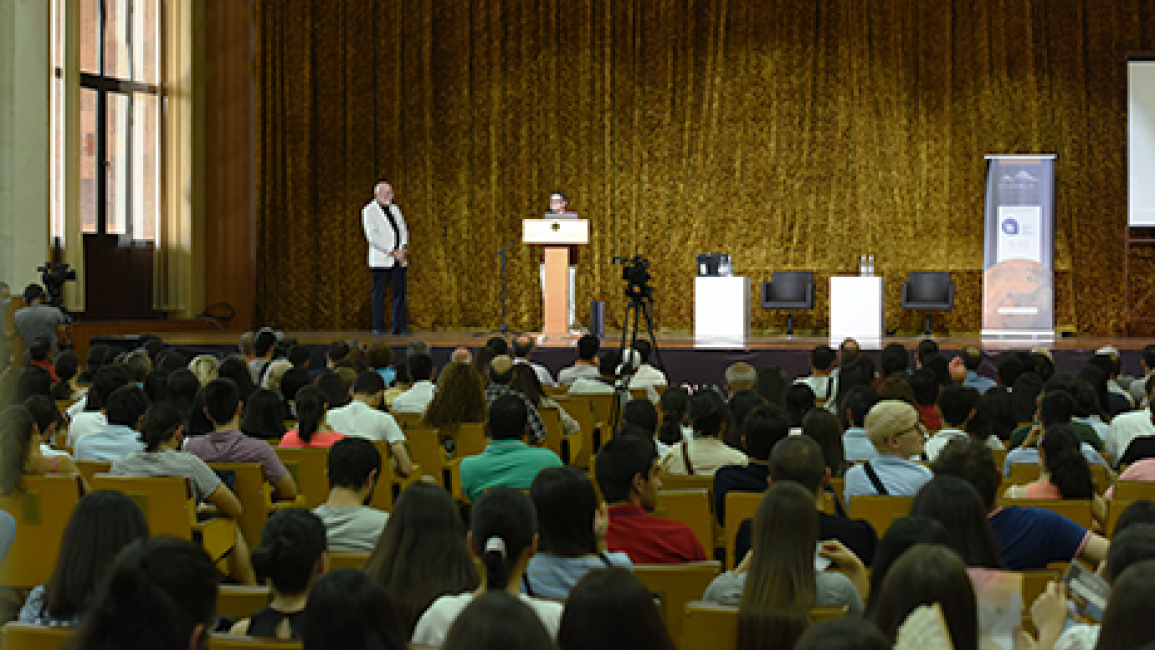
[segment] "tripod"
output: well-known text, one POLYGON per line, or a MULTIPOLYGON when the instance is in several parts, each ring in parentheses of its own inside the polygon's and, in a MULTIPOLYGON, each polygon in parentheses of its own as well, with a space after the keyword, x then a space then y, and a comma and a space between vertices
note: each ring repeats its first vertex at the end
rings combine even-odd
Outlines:
POLYGON ((630 349, 634 348, 638 338, 640 319, 644 319, 656 362, 661 366, 660 352, 654 332, 653 317, 653 297, 649 290, 644 289, 638 293, 629 295, 630 299, 626 309, 619 352, 623 355, 623 363, 614 385, 616 398, 612 401, 610 423, 615 437, 621 430, 621 404, 629 399, 629 384, 636 367, 630 368, 625 362, 624 358, 628 340, 630 349))
POLYGON ((499 327, 488 331, 475 333, 474 336, 488 336, 492 334, 499 333, 503 335, 516 334, 522 333, 511 329, 506 325, 507 278, 506 272, 507 260, 507 249, 518 241, 517 236, 492 255, 500 258, 501 303, 501 323, 499 327))

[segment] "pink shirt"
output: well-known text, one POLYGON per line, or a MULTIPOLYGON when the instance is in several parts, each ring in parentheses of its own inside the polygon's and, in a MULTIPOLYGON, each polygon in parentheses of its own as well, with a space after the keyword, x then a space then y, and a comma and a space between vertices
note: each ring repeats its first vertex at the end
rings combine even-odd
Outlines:
POLYGON ((300 437, 299 430, 291 430, 284 435, 280 442, 280 447, 301 448, 329 448, 336 442, 346 437, 344 433, 328 432, 315 432, 310 438, 308 443, 304 442, 300 437))
POLYGON ((1025 490, 1022 497, 1026 499, 1061 500, 1062 496, 1058 487, 1049 481, 1035 481, 1025 486, 1025 490))
MULTIPOLYGON (((1148 458, 1136 462, 1129 466, 1117 479, 1121 481, 1136 481, 1155 482, 1155 458, 1148 458)), ((1113 498, 1114 490, 1114 485, 1104 494, 1105 498, 1109 499, 1113 498)))

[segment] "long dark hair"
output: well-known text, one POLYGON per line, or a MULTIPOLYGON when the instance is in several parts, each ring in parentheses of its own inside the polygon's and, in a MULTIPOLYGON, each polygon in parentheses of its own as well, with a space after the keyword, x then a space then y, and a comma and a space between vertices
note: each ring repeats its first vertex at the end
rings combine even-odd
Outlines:
POLYGON ((1113 583, 1111 593, 1103 619, 1095 650, 1128 650, 1145 647, 1155 639, 1155 630, 1148 619, 1151 603, 1155 598, 1155 559, 1148 559, 1133 565, 1124 571, 1113 583))
POLYGON ((537 517, 533 502, 521 491, 505 487, 495 487, 486 491, 474 505, 471 515, 471 534, 474 551, 481 559, 484 570, 484 582, 486 590, 499 590, 506 589, 512 577, 513 570, 522 555, 535 539, 537 517))
POLYGON ((124 648, 147 648, 159 650, 186 650, 197 626, 202 626, 201 635, 208 635, 214 621, 218 582, 217 572, 211 560, 202 547, 189 541, 165 537, 133 541, 121 552, 79 629, 77 648, 81 650, 118 650, 124 648))
POLYGON ((876 595, 881 593, 882 584, 892 565, 908 550, 918 544, 938 544, 949 547, 951 541, 950 532, 937 520, 924 516, 908 516, 896 520, 887 530, 879 542, 871 566, 870 598, 867 603, 864 613, 865 618, 872 618, 879 601, 876 595))
POLYGON ((713 390, 703 390, 693 394, 690 401, 690 416, 693 426, 695 437, 713 437, 722 438, 729 428, 730 420, 730 414, 721 396, 713 390))
POLYGON ((145 445, 146 451, 153 452, 158 450, 160 446, 171 439, 176 432, 183 424, 183 420, 177 408, 169 403, 162 402, 150 405, 144 415, 141 428, 140 436, 145 445))
POLYGON ((298 421, 298 434, 302 442, 308 444, 321 425, 328 407, 327 403, 319 390, 313 386, 305 386, 297 391, 295 402, 298 421))
POLYGON ((439 596, 464 592, 478 588, 479 578, 465 540, 465 532, 454 501, 442 487, 416 481, 402 492, 371 555, 362 570, 381 584, 396 608, 407 638, 424 610, 439 596))
POLYGON ((826 466, 830 469, 832 477, 843 477, 848 467, 843 442, 844 430, 837 416, 823 408, 816 408, 811 410, 803 417, 801 425, 803 434, 815 440, 821 447, 826 466))
POLYGON ((17 491, 19 487, 31 446, 35 425, 34 419, 30 411, 22 405, 12 405, 0 411, 0 494, 9 495, 17 491))
POLYGON ((966 480, 950 475, 938 475, 920 489, 911 506, 910 515, 915 516, 924 516, 937 520, 949 531, 951 538, 950 544, 959 554, 968 566, 998 569, 1003 568, 996 539, 989 523, 983 501, 977 490, 966 480))
POLYGON ((1036 399, 1043 387, 1043 380, 1033 372, 1024 372, 1016 380, 1011 392, 1011 414, 1017 425, 1032 422, 1037 408, 1036 399))
POLYGON ((423 419, 425 423, 435 427, 441 427, 469 422, 484 422, 488 409, 487 403, 484 396, 485 378, 469 363, 453 362, 443 368, 437 379, 437 391, 426 409, 423 419))
POLYGON ((920 606, 940 602, 954 650, 978 650, 978 619, 976 597, 964 563, 953 550, 939 545, 919 544, 910 549, 897 560, 883 581, 880 593, 871 596, 879 601, 875 610, 874 620, 880 630, 894 642, 898 629, 912 611, 920 606))
POLYGON ((441 650, 553 650, 554 645, 549 633, 536 613, 518 598, 504 591, 491 591, 479 595, 457 616, 447 633, 441 650))
POLYGON ((542 469, 532 483, 530 495, 537 513, 540 536, 539 550, 560 556, 575 557, 597 553, 598 547, 594 529, 594 522, 597 506, 597 498, 591 481, 585 473, 571 466, 542 469))
POLYGON ((97 491, 86 495, 77 504, 66 526, 53 573, 45 587, 44 611, 53 618, 64 619, 78 616, 89 609, 98 587, 121 550, 130 543, 149 536, 148 525, 142 512, 133 500, 123 493, 111 491, 97 491))
POLYGON ((222 361, 218 369, 218 378, 225 378, 230 379, 236 384, 241 402, 246 402, 256 388, 251 375, 248 365, 243 358, 235 356, 229 356, 222 361))
POLYGON ((385 590, 367 575, 353 569, 336 569, 317 579, 310 592, 302 620, 302 645, 305 650, 320 650, 332 648, 347 650, 406 650, 408 637, 385 590))
POLYGON ((669 386, 661 395, 659 399, 659 406, 661 413, 661 422, 658 428, 657 437, 660 442, 669 445, 679 443, 684 439, 682 425, 686 417, 689 407, 689 394, 686 389, 680 386, 669 386))
POLYGON ((512 371, 512 379, 509 386, 513 390, 518 391, 525 395, 535 407, 540 405, 545 393, 534 368, 527 363, 513 364, 512 371))
POLYGON ((795 383, 786 389, 783 399, 783 403, 791 428, 801 427, 802 419, 816 406, 816 397, 814 391, 809 385, 802 383, 795 383))
POLYGON ((561 650, 674 650, 675 646, 649 590, 631 571, 621 568, 592 570, 578 582, 567 599, 558 634, 558 644, 561 650))
POLYGON ((1073 427, 1066 425, 1056 425, 1047 428, 1039 444, 1046 468, 1050 475, 1050 482, 1058 488, 1063 499, 1091 499, 1094 493, 1092 478, 1089 465, 1081 450, 1081 442, 1073 427))

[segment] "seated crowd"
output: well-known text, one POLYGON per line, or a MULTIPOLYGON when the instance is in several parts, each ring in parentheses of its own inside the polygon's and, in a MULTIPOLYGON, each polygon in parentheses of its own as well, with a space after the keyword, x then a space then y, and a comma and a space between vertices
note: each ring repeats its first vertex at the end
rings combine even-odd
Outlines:
MULTIPOLYGON (((396 362, 390 345, 337 341, 323 349, 283 343, 268 327, 243 337, 240 355, 188 357, 157 342, 121 354, 95 344, 82 368, 76 355, 39 340, 26 366, 4 368, 0 381, 0 498, 20 496, 26 477, 75 474, 80 497, 64 530, 54 570, 42 585, 16 591, 4 619, 45 626, 77 626, 77 648, 202 647, 213 633, 298 640, 307 648, 503 647, 583 649, 676 647, 647 578, 653 565, 714 567, 697 600, 734 608, 738 648, 891 648, 908 618, 937 603, 953 648, 969 650, 1010 640, 1031 648, 1139 648, 1155 640, 1142 618, 1143 595, 1155 582, 1155 505, 1115 499, 1116 482, 1155 482, 1155 345, 1141 352, 1146 380, 1125 380, 1117 350, 1104 347, 1073 374, 1058 371, 1047 350, 1003 354, 993 378, 980 374, 988 360, 970 346, 949 359, 929 340, 912 351, 891 343, 876 361, 848 339, 839 350, 819 345, 810 354, 808 375, 792 378, 779 367, 736 363, 725 369, 723 390, 671 385, 645 340, 626 350, 601 350, 597 337, 581 336, 573 364, 556 372, 534 360, 534 339, 495 337, 478 350, 456 349, 439 368, 428 344, 414 340, 396 362), (198 519, 237 521, 227 558, 211 558, 198 543, 153 536, 136 500, 99 488, 101 476, 186 478, 198 519), (1007 579, 1074 562, 1100 572, 1112 591, 1095 623, 1068 621, 1067 588, 1055 581, 1021 611, 1035 622, 1033 637, 986 613, 1001 606, 1007 579), (216 463, 258 464, 268 502, 260 535, 246 538, 236 478, 216 463), (221 582, 268 587, 268 606, 236 619, 215 615, 221 582), (328 492, 307 510, 297 465, 283 454, 313 448, 325 458, 328 492), (596 439, 570 410, 599 394, 611 397, 617 425, 604 417, 596 439), (411 436, 426 428, 447 469, 443 477, 414 462, 411 436), (580 467, 550 444, 547 422, 594 447, 580 467), (668 487, 689 489, 709 516, 704 523, 672 508, 668 487), (859 505, 894 496, 897 510, 884 521, 855 518, 859 505), (457 443, 464 426, 484 429, 484 448, 467 450, 457 443), (1084 503, 1089 517, 1080 524, 1049 507, 1064 502, 1084 503), (347 553, 359 558, 360 570, 330 568, 347 553), (812 624, 815 609, 834 607, 842 615, 812 624), (386 512, 375 497, 382 489, 395 496, 386 512), (738 492, 756 495, 735 512, 738 492)), ((0 518, 0 552, 7 552, 16 528, 14 511, 0 518)))

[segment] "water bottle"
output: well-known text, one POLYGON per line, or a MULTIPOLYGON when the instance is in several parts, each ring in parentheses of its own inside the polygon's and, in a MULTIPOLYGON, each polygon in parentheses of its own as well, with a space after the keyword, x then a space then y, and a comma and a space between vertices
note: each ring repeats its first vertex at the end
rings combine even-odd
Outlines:
POLYGON ((861 277, 866 277, 866 254, 860 254, 859 272, 861 277))
POLYGON ((869 254, 867 262, 867 275, 871 277, 875 276, 875 269, 874 254, 869 254))

